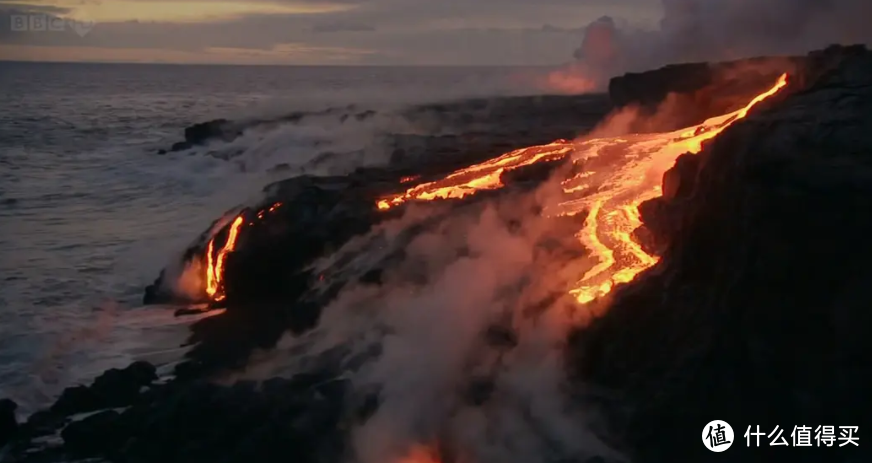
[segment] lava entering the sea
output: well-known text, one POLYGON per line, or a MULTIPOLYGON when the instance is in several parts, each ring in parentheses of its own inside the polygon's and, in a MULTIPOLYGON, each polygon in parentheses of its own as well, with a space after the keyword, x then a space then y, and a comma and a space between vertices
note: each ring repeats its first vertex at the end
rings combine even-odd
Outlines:
POLYGON ((629 282, 642 271, 656 264, 660 258, 649 254, 632 238, 633 232, 642 225, 638 209, 640 204, 661 195, 661 181, 663 173, 672 166, 680 154, 700 152, 703 142, 715 137, 735 122, 745 117, 753 106, 776 93, 787 84, 787 74, 783 74, 771 88, 752 99, 746 106, 734 112, 709 119, 699 125, 668 133, 634 134, 617 137, 597 138, 576 142, 558 140, 549 144, 515 150, 488 161, 459 170, 439 180, 414 186, 403 193, 381 199, 376 203, 379 209, 386 210, 409 201, 428 201, 438 199, 459 199, 480 191, 502 188, 501 176, 505 172, 542 161, 554 161, 569 155, 574 163, 584 163, 581 172, 561 183, 566 197, 551 212, 556 215, 574 215, 587 211, 587 218, 577 236, 598 262, 578 282, 571 292, 580 303, 588 303, 609 293, 616 284, 629 282))
MULTIPOLYGON (((426 201, 440 199, 459 199, 480 191, 502 188, 502 173, 537 163, 556 161, 570 156, 572 161, 583 165, 578 174, 562 182, 565 198, 546 212, 556 215, 575 215, 586 211, 587 217, 577 236, 596 260, 596 264, 580 279, 571 292, 580 303, 587 303, 610 292, 616 284, 629 282, 639 273, 655 264, 659 258, 649 254, 632 238, 633 232, 642 225, 638 210, 640 204, 661 194, 660 181, 664 172, 673 165, 678 156, 687 152, 698 153, 705 141, 712 139, 736 121, 745 117, 753 106, 779 91, 788 82, 786 73, 767 91, 757 96, 743 108, 732 113, 712 118, 696 126, 668 133, 652 134, 634 134, 617 137, 597 138, 576 142, 558 140, 549 144, 518 149, 493 159, 457 171, 440 180, 417 185, 400 194, 380 199, 376 204, 379 209, 386 210, 409 201, 426 201)), ((225 274, 227 257, 235 250, 241 233, 280 207, 282 203, 276 203, 255 213, 247 210, 237 215, 229 225, 211 237, 204 252, 205 292, 209 300, 219 303, 225 299, 225 274)), ((402 178, 401 183, 414 181, 418 176, 402 178)))
MULTIPOLYGON (((226 296, 224 292, 225 264, 227 256, 235 250, 240 232, 246 225, 246 210, 236 216, 227 229, 227 234, 223 246, 216 250, 216 240, 221 233, 217 233, 211 237, 205 251, 205 291, 208 298, 216 303, 224 300, 226 296)), ((267 208, 259 211, 255 214, 256 220, 262 220, 267 213, 271 213, 278 209, 282 204, 276 203, 267 208)), ((253 226, 256 222, 250 221, 247 226, 253 226)))

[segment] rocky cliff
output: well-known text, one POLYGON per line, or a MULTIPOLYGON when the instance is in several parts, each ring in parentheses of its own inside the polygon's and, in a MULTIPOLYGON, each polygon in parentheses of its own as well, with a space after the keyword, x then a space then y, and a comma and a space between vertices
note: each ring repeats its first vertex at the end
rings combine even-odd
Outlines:
POLYGON ((615 433, 620 436, 636 461, 769 461, 784 457, 795 461, 865 461, 870 447, 848 445, 840 447, 793 448, 791 434, 796 426, 836 426, 859 426, 860 436, 872 413, 872 404, 867 397, 872 381, 872 290, 872 250, 868 238, 872 232, 872 97, 872 54, 861 47, 831 49, 810 55, 783 92, 762 104, 753 114, 720 135, 697 156, 683 157, 665 177, 664 190, 671 194, 643 206, 643 217, 665 251, 660 263, 619 294, 606 315, 574 336, 571 365, 579 377, 610 390, 618 400, 610 407, 615 433), (709 453, 698 439, 705 424, 715 419, 728 421, 735 430, 735 444, 723 454, 709 453), (762 438, 760 448, 748 448, 744 433, 759 426, 768 435, 779 425, 792 448, 770 447, 775 435, 762 438))
POLYGON ((746 104, 748 98, 765 90, 783 73, 795 71, 805 61, 805 57, 760 57, 719 63, 696 63, 674 64, 655 70, 638 73, 630 73, 610 79, 608 93, 614 107, 640 106, 645 113, 653 113, 659 109, 669 113, 669 117, 661 119, 661 123, 645 129, 658 132, 673 130, 698 124, 709 118, 737 110, 746 104))

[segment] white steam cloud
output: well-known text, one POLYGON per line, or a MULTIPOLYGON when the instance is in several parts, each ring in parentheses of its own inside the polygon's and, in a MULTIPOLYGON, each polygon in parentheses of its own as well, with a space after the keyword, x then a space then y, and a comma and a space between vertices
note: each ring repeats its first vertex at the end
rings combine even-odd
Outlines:
POLYGON ((356 239, 315 266, 328 283, 333 280, 351 281, 374 268, 383 268, 381 285, 358 283, 347 286, 325 310, 318 328, 303 338, 290 338, 247 373, 271 376, 278 370, 287 374, 330 356, 324 354, 343 352, 343 369, 357 391, 375 391, 380 403, 373 415, 350 431, 355 460, 361 463, 408 462, 543 462, 604 456, 615 462, 622 459, 591 432, 594 414, 568 395, 563 362, 563 344, 568 330, 583 316, 565 290, 589 263, 554 242, 578 243, 572 233, 559 233, 553 221, 531 212, 556 197, 553 183, 527 197, 466 206, 434 205, 410 207, 402 218, 383 224, 368 235, 356 239), (428 452, 440 452, 442 457, 426 458, 428 452))
POLYGON ((630 28, 611 17, 600 18, 589 25, 583 42, 574 55, 576 62, 548 76, 552 87, 568 92, 577 93, 606 89, 609 78, 625 73, 658 68, 671 63, 731 60, 755 56, 801 54, 833 44, 872 44, 872 31, 867 24, 872 14, 872 3, 867 0, 662 0, 664 14, 658 30, 648 31, 630 28))
MULTIPOLYGON (((314 290, 328 293, 335 282, 348 282, 325 308, 317 328, 301 337, 288 335, 276 349, 261 353, 240 376, 256 380, 322 368, 338 371, 352 383, 353 395, 378 395, 378 406, 372 415, 350 428, 352 460, 358 463, 527 463, 586 460, 600 455, 607 461, 626 461, 624 457, 606 444, 594 430, 604 431, 596 402, 584 398, 609 392, 587 390, 575 381, 569 384, 564 366, 565 341, 569 330, 587 322, 608 303, 579 306, 567 292, 595 262, 585 256, 576 237, 582 218, 549 218, 547 212, 565 199, 559 174, 532 193, 512 194, 470 205, 439 203, 407 205, 401 218, 385 222, 312 265, 321 282, 314 290), (366 283, 364 277, 380 269, 379 284, 366 283)), ((587 138, 624 135, 633 127, 656 122, 656 117, 641 116, 632 108, 608 116, 587 138)))

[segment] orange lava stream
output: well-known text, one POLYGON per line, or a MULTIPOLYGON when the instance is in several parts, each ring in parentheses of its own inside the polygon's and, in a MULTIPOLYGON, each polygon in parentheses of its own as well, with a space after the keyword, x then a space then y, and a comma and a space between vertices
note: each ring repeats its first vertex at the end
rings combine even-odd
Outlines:
POLYGON ((571 153, 573 162, 583 163, 584 171, 561 183, 567 197, 550 212, 557 215, 573 215, 587 211, 588 215, 578 237, 597 262, 580 280, 570 292, 582 303, 587 303, 607 294, 618 284, 631 281, 642 271, 657 263, 659 258, 646 253, 632 237, 632 233, 642 224, 638 210, 640 203, 661 196, 661 180, 664 172, 673 166, 677 157, 685 153, 699 153, 704 142, 715 137, 736 121, 746 117, 752 107, 776 93, 788 83, 784 73, 773 87, 757 96, 743 108, 734 112, 709 119, 699 125, 668 133, 650 134, 632 134, 619 137, 597 138, 574 143, 561 140, 545 145, 519 149, 483 163, 459 170, 438 181, 418 185, 398 195, 381 199, 376 203, 379 209, 385 210, 411 200, 458 199, 479 191, 503 187, 500 178, 503 172, 534 163, 559 159, 571 153))
MULTIPOLYGON (((214 236, 209 242, 205 253, 206 263, 205 276, 206 283, 205 290, 209 298, 214 301, 219 302, 225 299, 223 284, 224 280, 224 266, 228 254, 234 251, 240 231, 244 225, 245 219, 244 215, 240 213, 231 224, 228 233, 227 238, 223 246, 216 254, 215 249, 216 244, 214 236)), ((276 203, 267 209, 257 212, 257 219, 263 219, 265 214, 275 212, 283 203, 276 203)), ((248 225, 253 225, 253 222, 248 225)))
POLYGON ((457 171, 438 181, 418 185, 397 196, 383 199, 377 202, 378 209, 386 210, 410 200, 459 199, 478 191, 496 189, 503 186, 500 177, 504 171, 513 169, 540 161, 549 161, 561 158, 572 151, 572 147, 564 140, 558 140, 551 144, 515 150, 479 164, 457 171))
POLYGON ((207 282, 206 291, 209 297, 216 301, 220 301, 224 299, 223 288, 220 286, 223 281, 224 264, 227 254, 234 250, 239 231, 245 219, 240 215, 235 219, 231 225, 226 243, 218 253, 217 257, 213 261, 214 243, 214 237, 209 243, 207 250, 207 282))
POLYGON ((657 263, 658 257, 647 254, 632 237, 632 233, 642 224, 638 211, 639 204, 661 195, 661 180, 664 172, 673 166, 677 157, 685 153, 699 153, 704 142, 715 137, 736 121, 746 117, 752 107, 777 92, 787 84, 787 74, 781 76, 773 87, 756 97, 742 109, 729 114, 710 119, 694 127, 664 134, 638 134, 604 140, 600 139, 580 144, 575 150, 574 161, 584 161, 586 167, 591 166, 593 172, 579 182, 578 177, 563 182, 565 192, 588 184, 595 187, 592 194, 562 202, 558 207, 561 214, 575 214, 588 209, 589 213, 579 237, 599 262, 583 276, 571 292, 583 304, 608 294, 617 284, 630 282, 641 272, 657 263), (600 171, 594 167, 602 159, 608 167, 600 171))

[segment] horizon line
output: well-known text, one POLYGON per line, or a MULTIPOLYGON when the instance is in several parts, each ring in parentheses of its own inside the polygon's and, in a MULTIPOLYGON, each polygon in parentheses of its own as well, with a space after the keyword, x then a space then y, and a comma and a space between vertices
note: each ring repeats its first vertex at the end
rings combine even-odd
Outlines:
POLYGON ((352 64, 297 64, 265 63, 207 63, 153 62, 131 61, 70 61, 48 60, 16 60, 0 59, 0 64, 6 63, 13 64, 39 64, 110 65, 183 66, 215 66, 238 67, 338 67, 392 67, 421 68, 433 67, 454 68, 483 68, 487 67, 496 68, 546 68, 563 66, 567 63, 552 64, 548 65, 544 64, 379 64, 375 63, 367 64, 356 63, 352 64))

